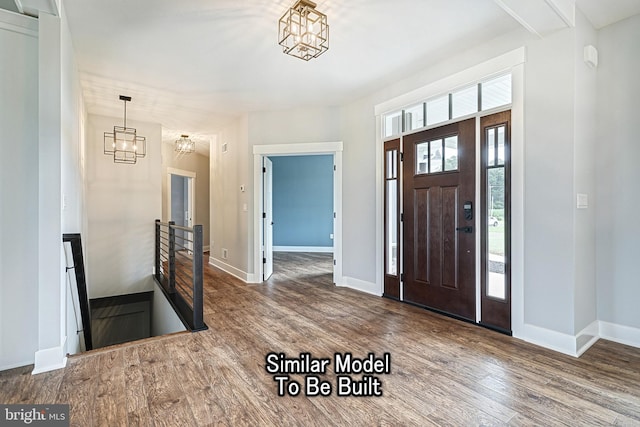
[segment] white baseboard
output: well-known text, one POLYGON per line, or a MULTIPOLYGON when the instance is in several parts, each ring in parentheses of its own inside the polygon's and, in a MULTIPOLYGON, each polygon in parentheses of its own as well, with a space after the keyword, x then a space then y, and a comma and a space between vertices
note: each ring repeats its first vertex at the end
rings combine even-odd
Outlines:
POLYGON ((341 282, 336 284, 337 286, 346 287, 363 292, 377 296, 382 296, 381 291, 376 283, 364 281, 362 280, 346 276, 343 276, 341 282))
POLYGON ((331 246, 326 247, 318 246, 274 246, 273 249, 276 252, 306 252, 329 253, 333 253, 333 247, 331 246))
POLYGON ((576 335, 575 339, 576 347, 576 356, 579 357, 600 339, 600 335, 599 322, 596 320, 586 327, 576 335))
POLYGON ((556 351, 565 354, 576 357, 577 356, 576 347, 576 337, 572 335, 559 332, 529 324, 524 323, 520 336, 515 337, 530 343, 556 351))
POLYGON ((63 368, 66 366, 67 358, 64 349, 64 345, 60 346, 36 351, 35 356, 35 366, 32 375, 33 375, 50 371, 63 368))
POLYGON ((237 268, 230 265, 219 259, 209 256, 209 264, 220 269, 233 276, 245 282, 245 283, 249 283, 249 276, 253 276, 237 268))
POLYGON ((537 345, 575 357, 579 357, 600 339, 603 339, 635 347, 640 349, 640 329, 623 325, 620 325, 602 321, 595 321, 574 336, 543 328, 529 324, 525 324, 521 335, 515 337, 531 343, 537 345))
POLYGON ((640 328, 629 327, 629 326, 615 324, 603 321, 599 321, 599 332, 600 338, 631 346, 638 348, 640 348, 640 328))

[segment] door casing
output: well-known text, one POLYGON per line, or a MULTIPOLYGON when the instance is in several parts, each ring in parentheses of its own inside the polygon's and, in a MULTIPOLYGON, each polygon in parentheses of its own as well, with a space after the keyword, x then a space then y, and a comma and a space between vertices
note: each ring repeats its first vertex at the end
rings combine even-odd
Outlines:
POLYGON ((333 253, 334 259, 333 280, 336 285, 344 286, 344 279, 342 275, 342 184, 343 164, 342 160, 343 142, 297 143, 287 144, 253 145, 254 162, 253 169, 254 194, 253 225, 253 262, 249 262, 253 265, 253 272, 247 275, 247 283, 262 283, 263 273, 262 253, 264 230, 262 214, 263 188, 262 176, 263 158, 268 156, 281 155, 334 155, 334 186, 333 190, 334 206, 334 240, 333 253))
MULTIPOLYGON (((524 251, 525 173, 525 147, 524 108, 526 47, 519 47, 496 57, 492 57, 462 70, 454 69, 451 74, 408 92, 385 100, 374 106, 376 135, 375 151, 376 155, 376 293, 382 295, 384 287, 384 172, 383 146, 385 139, 382 133, 382 116, 388 112, 401 109, 405 106, 414 104, 445 93, 453 88, 463 86, 510 70, 512 77, 512 103, 499 108, 484 111, 473 116, 480 117, 511 109, 511 149, 511 186, 512 190, 511 209, 511 229, 512 245, 511 249, 512 307, 512 336, 527 340, 540 338, 524 323, 524 284, 525 280, 524 265, 525 256, 524 251)), ((480 287, 477 283, 477 313, 480 313, 480 287)), ((478 150, 477 157, 477 165, 481 164, 478 150)), ((481 265, 477 258, 477 267, 481 265)))
POLYGON ((273 272, 273 174, 273 168, 271 160, 267 157, 263 155, 263 199, 262 210, 264 214, 263 223, 263 250, 262 254, 263 258, 263 281, 267 281, 273 272))

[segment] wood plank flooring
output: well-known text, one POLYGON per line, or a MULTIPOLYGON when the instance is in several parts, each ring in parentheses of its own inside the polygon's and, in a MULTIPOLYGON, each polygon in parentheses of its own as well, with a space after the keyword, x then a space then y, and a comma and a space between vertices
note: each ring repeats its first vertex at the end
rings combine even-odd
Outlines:
MULTIPOLYGON (((446 318, 412 306, 332 285, 330 254, 276 254, 274 276, 264 285, 248 285, 210 266, 205 267, 205 318, 210 330, 194 334, 184 333, 126 344, 71 357, 65 369, 33 376, 31 366, 0 372, 0 403, 70 403, 72 426, 127 426, 255 425, 313 426, 342 425, 367 426, 379 425, 454 426, 489 425, 605 425, 640 426, 640 349, 601 340, 577 360, 473 325, 446 318), (333 358, 335 351, 365 358, 370 351, 379 356, 388 351, 391 356, 391 374, 377 375, 382 383, 383 397, 337 397, 333 359, 324 379, 335 385, 330 397, 278 397, 274 377, 265 371, 265 356, 270 352, 283 352, 293 358, 306 351, 316 358, 333 358)), ((295 374, 291 377, 303 383, 303 377, 295 374)))

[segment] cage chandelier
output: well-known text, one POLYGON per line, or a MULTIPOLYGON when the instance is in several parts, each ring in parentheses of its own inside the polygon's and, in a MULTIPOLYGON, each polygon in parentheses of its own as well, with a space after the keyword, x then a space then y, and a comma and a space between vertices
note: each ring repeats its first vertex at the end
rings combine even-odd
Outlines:
POLYGON ((146 156, 146 137, 138 136, 136 129, 127 127, 126 116, 126 103, 131 101, 131 97, 120 95, 119 99, 124 102, 124 121, 123 126, 114 126, 113 132, 104 132, 104 154, 113 156, 114 163, 135 164, 138 158, 146 156))
POLYGON ((188 138, 188 135, 183 134, 180 139, 175 140, 175 151, 181 154, 189 154, 195 152, 195 142, 188 138))
POLYGON ((306 61, 317 57, 328 50, 329 46, 329 27, 327 23, 327 16, 315 9, 316 4, 309 0, 299 0, 279 19, 279 43, 283 48, 283 52, 306 61))

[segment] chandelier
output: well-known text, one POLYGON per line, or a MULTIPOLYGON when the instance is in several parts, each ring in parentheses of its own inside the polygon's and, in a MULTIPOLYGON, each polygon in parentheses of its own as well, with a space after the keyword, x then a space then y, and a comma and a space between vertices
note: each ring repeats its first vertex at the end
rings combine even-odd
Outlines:
POLYGON ((175 151, 181 154, 189 154, 195 152, 195 142, 190 139, 188 139, 188 135, 183 134, 179 140, 175 140, 175 151))
POLYGON ((114 126, 113 132, 104 132, 104 154, 113 156, 114 163, 118 163, 135 164, 138 157, 145 157, 146 153, 146 137, 138 136, 135 128, 128 128, 126 122, 126 103, 132 99, 128 96, 120 95, 119 99, 124 101, 124 121, 123 126, 114 126))
POLYGON ((279 43, 283 48, 283 52, 306 61, 317 57, 329 49, 329 28, 326 15, 315 10, 316 4, 309 0, 299 0, 279 19, 279 43))

